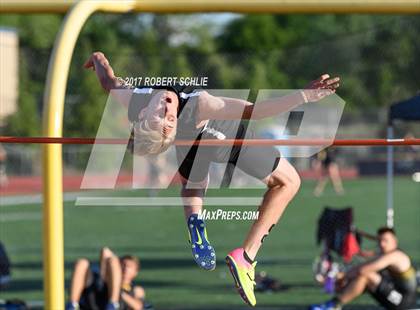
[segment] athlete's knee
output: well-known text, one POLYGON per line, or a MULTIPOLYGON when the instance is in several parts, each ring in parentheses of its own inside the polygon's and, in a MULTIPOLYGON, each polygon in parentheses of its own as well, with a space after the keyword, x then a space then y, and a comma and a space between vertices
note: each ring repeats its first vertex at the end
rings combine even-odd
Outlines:
POLYGON ((379 284, 381 280, 381 275, 375 272, 371 272, 363 275, 365 277, 367 284, 367 286, 370 288, 368 289, 374 290, 379 284))
POLYGON ((110 266, 112 266, 119 265, 120 263, 119 258, 115 256, 112 256, 106 259, 106 264, 110 266))
POLYGON ((81 259, 76 260, 74 267, 76 269, 81 269, 85 270, 89 268, 89 264, 90 264, 88 260, 89 259, 83 258, 79 258, 81 259))
POLYGON ((292 180, 292 185, 294 192, 295 195, 299 190, 301 186, 301 179, 299 175, 295 169, 293 167, 292 180))
POLYGON ((298 191, 301 185, 301 181, 300 177, 296 171, 293 167, 290 167, 290 169, 288 169, 287 174, 281 171, 277 170, 276 170, 271 174, 270 179, 268 183, 268 187, 272 188, 276 188, 277 187, 287 191, 290 195, 294 196, 298 191))
POLYGON ((123 271, 122 270, 119 258, 115 256, 108 258, 105 263, 105 278, 107 279, 121 273, 123 271))

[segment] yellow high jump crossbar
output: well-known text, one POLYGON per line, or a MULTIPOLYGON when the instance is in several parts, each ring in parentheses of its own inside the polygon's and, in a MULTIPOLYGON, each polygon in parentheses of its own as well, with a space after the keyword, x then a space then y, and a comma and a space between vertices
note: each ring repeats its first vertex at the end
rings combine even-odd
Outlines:
MULTIPOLYGON (((79 1, 67 0, 1 0, 0 7, 0 13, 64 13, 68 11, 56 39, 49 64, 44 96, 43 135, 47 137, 61 137, 62 133, 64 102, 67 80, 72 56, 77 39, 82 28, 89 16, 98 11, 113 13, 126 13, 131 11, 160 13, 215 12, 260 13, 389 13, 397 14, 402 13, 420 13, 420 0, 271 0, 234 0, 230 1, 220 0, 83 0, 79 1)), ((43 147, 43 221, 44 225, 43 234, 44 286, 45 309, 52 310, 59 310, 64 308, 64 257, 63 212, 62 157, 62 148, 60 144, 48 144, 43 147)))

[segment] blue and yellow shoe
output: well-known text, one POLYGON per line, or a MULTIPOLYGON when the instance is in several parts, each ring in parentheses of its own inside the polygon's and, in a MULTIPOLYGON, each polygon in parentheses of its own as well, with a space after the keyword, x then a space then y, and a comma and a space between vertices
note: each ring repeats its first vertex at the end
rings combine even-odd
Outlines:
POLYGON ((188 222, 189 240, 191 245, 193 257, 196 263, 202 268, 206 270, 214 270, 216 266, 216 257, 214 249, 211 245, 208 239, 207 235, 205 222, 201 219, 199 219, 197 214, 193 214, 189 217, 188 222))

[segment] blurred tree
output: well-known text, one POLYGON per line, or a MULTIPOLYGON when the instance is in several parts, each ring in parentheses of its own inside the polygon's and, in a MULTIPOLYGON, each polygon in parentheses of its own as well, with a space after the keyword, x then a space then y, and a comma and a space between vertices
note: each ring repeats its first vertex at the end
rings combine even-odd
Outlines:
MULTIPOLYGON (((5 133, 6 134, 18 136, 35 136, 40 135, 41 131, 40 122, 40 114, 37 108, 37 103, 38 97, 33 95, 37 93, 37 85, 33 83, 29 76, 29 72, 21 69, 19 72, 19 100, 17 113, 11 115, 8 119, 6 124, 5 133)), ((21 57, 20 66, 27 67, 25 59, 21 57)))
POLYGON ((27 136, 34 135, 39 135, 41 131, 41 117, 42 99, 48 63, 48 56, 53 43, 62 18, 60 15, 6 15, 0 14, 0 25, 13 28, 18 31, 20 48, 19 57, 19 88, 18 109, 17 113, 9 117, 4 130, 6 134, 27 136))
POLYGON ((339 92, 350 104, 350 108, 388 105, 395 101, 412 95, 419 90, 419 40, 415 38, 420 32, 418 16, 343 15, 327 15, 249 15, 231 22, 219 38, 219 51, 230 55, 230 66, 239 67, 243 71, 242 80, 235 85, 246 85, 251 88, 284 88, 302 88, 307 82, 323 73, 342 76, 342 86, 339 92))

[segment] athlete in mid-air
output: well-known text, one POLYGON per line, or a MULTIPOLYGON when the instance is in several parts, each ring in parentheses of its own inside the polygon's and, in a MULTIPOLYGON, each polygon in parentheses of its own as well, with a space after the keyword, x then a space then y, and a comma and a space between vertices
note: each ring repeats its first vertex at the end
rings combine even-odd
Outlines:
MULTIPOLYGON (((247 139, 253 137, 253 133, 241 120, 257 120, 275 116, 306 103, 315 102, 334 93, 339 86, 339 77, 332 78, 326 73, 303 89, 282 97, 261 101, 255 106, 246 100, 214 96, 203 90, 196 90, 176 85, 167 87, 139 88, 132 88, 115 77, 113 70, 105 56, 100 52, 91 54, 84 67, 94 69, 103 88, 119 101, 128 108, 128 116, 132 124, 133 141, 132 150, 134 154, 143 155, 159 154, 165 151, 174 143, 175 139, 189 140, 226 139, 247 139)), ((259 217, 253 224, 241 247, 233 250, 226 256, 226 261, 234 278, 236 286, 241 296, 249 305, 254 306, 256 302, 254 293, 256 256, 265 238, 280 218, 286 207, 296 194, 300 186, 300 178, 293 166, 272 146, 177 146, 176 150, 179 166, 178 172, 182 182, 181 194, 184 202, 184 209, 189 232, 193 256, 198 265, 207 270, 213 270, 217 264, 215 252, 208 239, 205 222, 197 217, 203 206, 203 200, 209 180, 208 170, 211 162, 227 163, 264 182, 268 186, 259 209, 259 217)))

